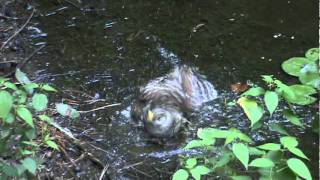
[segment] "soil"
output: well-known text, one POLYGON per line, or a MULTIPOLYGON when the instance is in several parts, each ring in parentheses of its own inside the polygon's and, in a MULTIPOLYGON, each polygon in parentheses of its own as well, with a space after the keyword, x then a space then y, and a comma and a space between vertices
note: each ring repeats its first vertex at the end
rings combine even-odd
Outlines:
POLYGON ((27 49, 27 34, 25 28, 21 28, 25 23, 27 20, 30 13, 32 7, 28 5, 28 1, 18 0, 11 0, 7 1, 0 1, 0 39, 1 43, 0 50, 0 76, 10 76, 14 70, 17 65, 22 62, 26 58, 27 54, 26 55, 27 49), (17 34, 20 28, 23 29, 17 34))

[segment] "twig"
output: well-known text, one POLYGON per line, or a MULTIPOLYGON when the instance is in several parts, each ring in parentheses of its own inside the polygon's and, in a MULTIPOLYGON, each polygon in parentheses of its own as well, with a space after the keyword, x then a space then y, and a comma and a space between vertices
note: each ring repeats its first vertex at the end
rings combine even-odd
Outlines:
POLYGON ((97 108, 85 111, 77 111, 80 113, 87 113, 97 111, 99 110, 109 108, 107 107, 112 107, 121 105, 121 103, 113 103, 115 104, 111 104, 97 108))
POLYGON ((73 2, 69 0, 64 0, 64 1, 73 6, 77 8, 78 9, 80 9, 80 7, 78 6, 73 2))
POLYGON ((142 162, 139 162, 125 166, 122 168, 118 170, 117 171, 117 172, 121 172, 123 170, 131 168, 137 166, 141 164, 143 164, 144 161, 140 161, 142 162))
POLYGON ((104 174, 105 174, 109 167, 109 165, 106 165, 102 171, 100 175, 99 180, 102 180, 104 176, 104 174))
POLYGON ((35 12, 35 11, 34 7, 33 10, 31 14, 27 20, 18 31, 14 31, 16 32, 6 40, 2 45, 0 49, 1 52, 3 49, 7 44, 9 42, 21 32, 26 26, 30 21, 32 18, 35 12))
MULTIPOLYGON (((8 73, 5 75, 4 76, 4 77, 8 77, 12 75, 16 72, 17 69, 22 69, 27 62, 39 51, 45 47, 47 45, 43 45, 41 46, 35 50, 26 58, 20 63, 18 63, 17 67, 12 71, 8 73)), ((10 61, 5 61, 8 62, 10 61)))
POLYGON ((36 49, 26 58, 20 63, 18 64, 17 68, 22 69, 27 62, 38 52, 46 46, 45 44, 36 49))
POLYGON ((0 18, 6 19, 15 20, 22 19, 20 18, 14 17, 10 17, 2 14, 0 14, 0 18))

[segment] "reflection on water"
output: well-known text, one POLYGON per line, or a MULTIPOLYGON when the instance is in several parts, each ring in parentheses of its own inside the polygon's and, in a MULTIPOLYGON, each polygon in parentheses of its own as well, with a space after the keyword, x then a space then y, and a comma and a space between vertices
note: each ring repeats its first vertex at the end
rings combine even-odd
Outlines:
MULTIPOLYGON (((180 151, 179 146, 184 144, 197 128, 209 126, 227 129, 231 127, 236 127, 247 132, 248 123, 239 108, 226 106, 226 102, 235 98, 230 89, 231 84, 250 80, 257 82, 262 74, 273 74, 281 80, 291 80, 279 70, 281 62, 289 57, 301 55, 308 49, 318 45, 317 3, 310 1, 278 1, 274 0, 250 1, 171 1, 167 0, 137 1, 85 1, 81 4, 71 4, 66 2, 34 0, 34 4, 41 15, 28 27, 35 46, 47 43, 46 51, 32 61, 32 66, 27 67, 30 74, 35 75, 37 81, 45 81, 50 82, 68 93, 69 99, 82 100, 77 109, 84 110, 96 108, 108 104, 121 103, 121 105, 86 114, 71 125, 70 129, 80 137, 90 139, 94 145, 102 149, 96 153, 102 160, 118 170, 118 175, 131 179, 156 177, 166 179, 174 172, 177 163, 176 158, 180 151), (193 127, 172 142, 165 146, 153 144, 141 128, 130 121, 128 108, 136 94, 137 88, 150 80, 168 73, 175 64, 185 63, 199 68, 200 72, 206 75, 219 91, 220 97, 206 106, 192 117, 193 127), (91 103, 96 98, 104 100, 91 103)), ((277 136, 267 133, 263 129, 251 134, 256 140, 263 141, 277 136)), ((316 142, 309 149, 317 150, 317 136, 303 134, 311 142, 316 142)), ((82 166, 81 176, 89 176, 93 172, 82 166)), ((311 120, 304 111, 303 120, 309 124, 311 120)), ((284 120, 279 116, 274 116, 272 121, 277 122, 284 120)), ((318 157, 310 152, 307 156, 313 159, 318 157)), ((317 167, 312 173, 317 174, 317 167)))

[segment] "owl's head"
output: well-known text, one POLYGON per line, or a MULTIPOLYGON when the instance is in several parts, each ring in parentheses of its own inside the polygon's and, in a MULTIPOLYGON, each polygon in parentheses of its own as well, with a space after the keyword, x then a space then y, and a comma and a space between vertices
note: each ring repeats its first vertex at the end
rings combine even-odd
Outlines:
POLYGON ((148 132, 152 135, 156 137, 171 137, 179 131, 182 124, 184 120, 183 114, 178 110, 174 108, 170 107, 163 107, 159 106, 148 110, 145 114, 144 121, 145 127, 148 132))

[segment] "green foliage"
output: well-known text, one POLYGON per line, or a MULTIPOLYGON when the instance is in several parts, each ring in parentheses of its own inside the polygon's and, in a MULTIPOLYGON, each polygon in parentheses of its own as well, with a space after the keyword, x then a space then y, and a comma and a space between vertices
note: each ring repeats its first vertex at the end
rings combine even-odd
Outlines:
POLYGON ((235 155, 245 167, 246 169, 248 168, 249 158, 249 151, 248 147, 244 144, 240 143, 234 143, 232 147, 232 150, 235 155))
MULTIPOLYGON (((47 92, 54 92, 58 91, 48 84, 39 84, 31 82, 29 78, 22 72, 18 69, 15 74, 16 79, 18 80, 19 84, 13 83, 10 79, 0 78, 0 157, 7 157, 1 160, 0 165, 0 177, 9 178, 15 177, 17 179, 26 178, 28 174, 36 175, 37 169, 40 165, 41 161, 39 157, 37 157, 37 153, 42 147, 51 148, 55 150, 60 150, 54 139, 50 137, 50 132, 48 129, 48 125, 52 125, 56 128, 63 130, 62 128, 55 123, 52 118, 45 114, 49 111, 47 92)), ((74 109, 67 105, 63 105, 67 108, 68 113, 62 114, 71 117, 78 117, 79 113, 74 109)))
MULTIPOLYGON (((207 174, 218 174, 220 178, 226 177, 237 180, 246 180, 251 179, 250 172, 253 172, 255 178, 258 171, 261 180, 270 179, 300 179, 299 177, 306 179, 312 179, 310 172, 308 168, 301 159, 306 160, 310 160, 299 147, 299 142, 297 138, 289 135, 287 131, 278 123, 268 123, 270 130, 279 133, 282 137, 277 140, 258 145, 253 145, 258 143, 254 143, 251 138, 242 132, 234 128, 226 130, 222 130, 214 128, 202 128, 197 130, 197 138, 190 141, 183 149, 201 149, 202 154, 189 157, 183 160, 183 169, 180 169, 174 174, 173 179, 187 179, 191 177, 198 179, 207 174), (245 175, 239 175, 239 165, 248 170, 245 175), (224 145, 219 145, 220 140, 224 140, 224 145)), ((289 122, 298 127, 304 128, 304 126, 292 105, 299 105, 303 106, 312 104, 318 99, 312 95, 316 94, 320 84, 319 69, 317 65, 319 61, 319 48, 312 48, 306 52, 305 57, 290 58, 282 64, 283 70, 290 75, 298 77, 302 84, 298 84, 288 85, 270 75, 263 75, 262 79, 266 84, 266 88, 260 87, 255 85, 242 94, 236 102, 241 107, 251 123, 251 130, 254 131, 264 125, 262 118, 265 111, 269 111, 270 117, 277 113, 281 113, 289 122)), ((233 106, 235 101, 231 100, 233 106)))
POLYGON ((311 175, 307 167, 301 160, 294 158, 289 158, 291 159, 287 160, 288 167, 295 173, 299 176, 305 179, 310 180, 312 179, 311 175))

